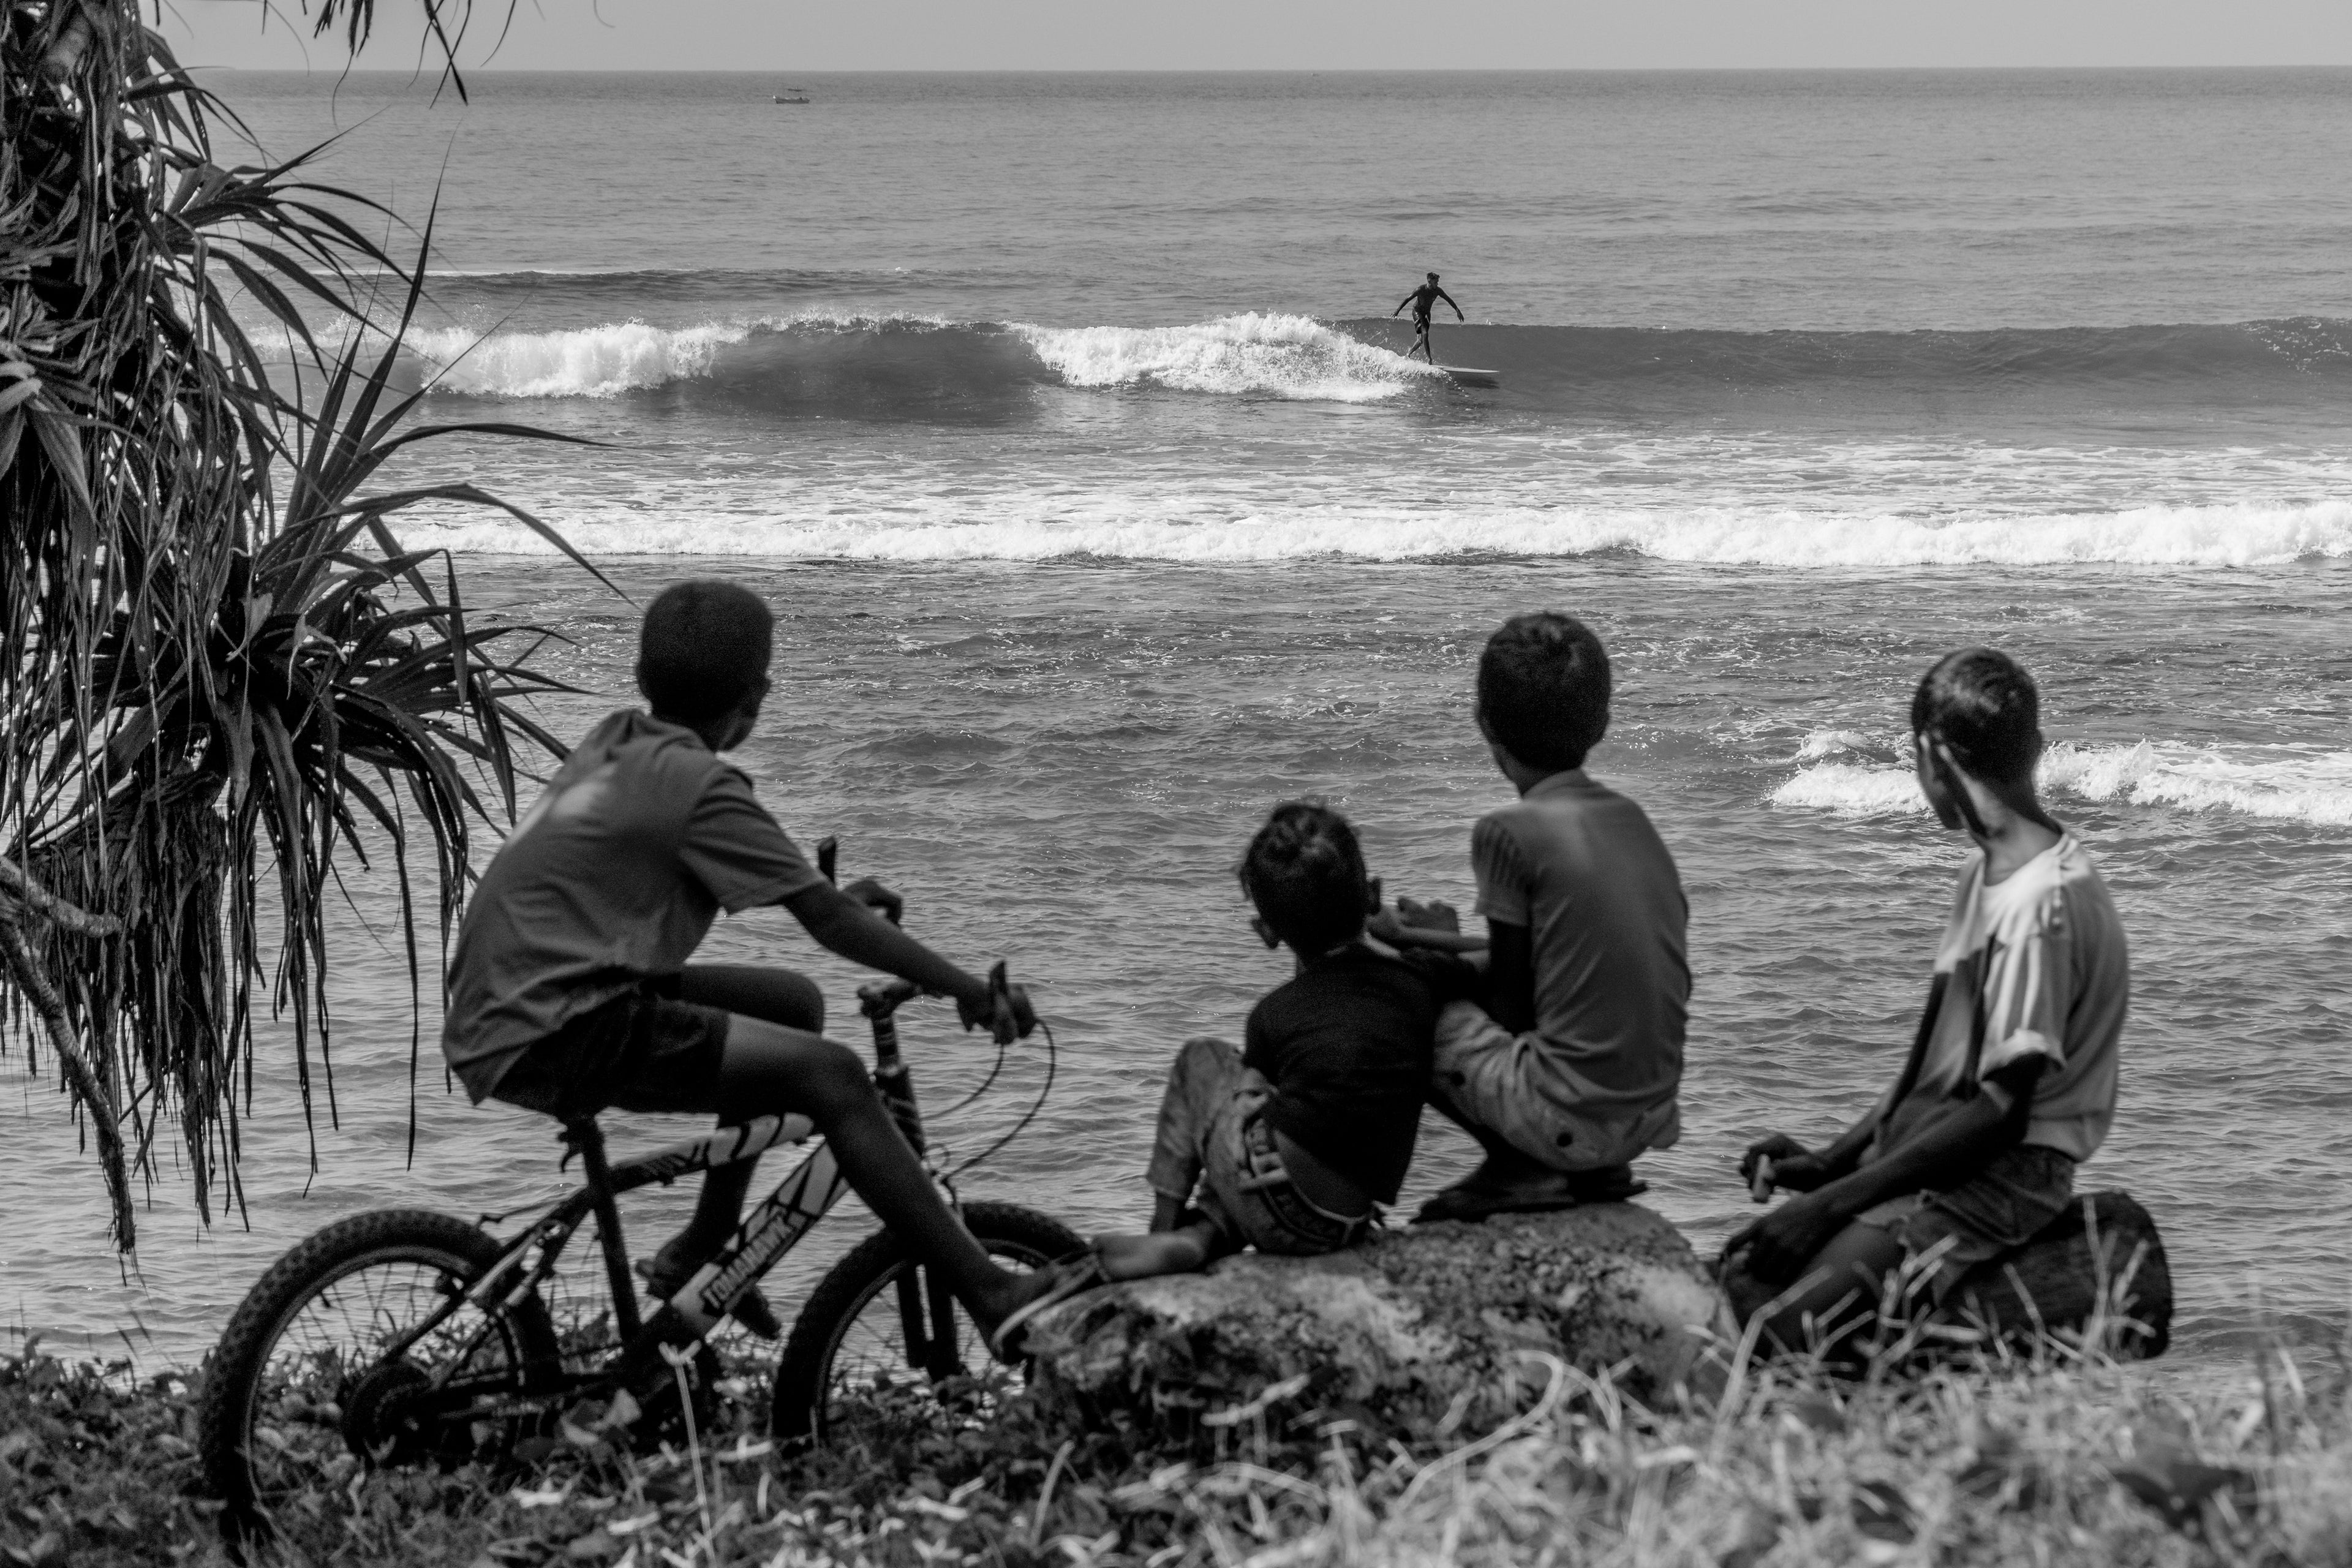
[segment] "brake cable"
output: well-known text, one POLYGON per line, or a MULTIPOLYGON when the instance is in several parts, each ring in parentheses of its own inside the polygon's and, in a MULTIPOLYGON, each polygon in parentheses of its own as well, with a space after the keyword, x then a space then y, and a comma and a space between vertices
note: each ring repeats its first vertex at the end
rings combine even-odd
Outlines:
MULTIPOLYGON (((1009 1131, 980 1153, 958 1164, 946 1174, 951 1180, 974 1168, 1000 1152, 1025 1131, 1042 1111, 1047 1102, 1056 1077, 1058 1050, 1050 1025, 1039 1018, 1037 1026, 1045 1037, 1047 1068, 1044 1083, 1034 1101, 1009 1131)), ((1003 1062, 1006 1047, 1001 1044, 997 1064, 982 1085, 961 1104, 968 1104, 993 1081, 1003 1062)))

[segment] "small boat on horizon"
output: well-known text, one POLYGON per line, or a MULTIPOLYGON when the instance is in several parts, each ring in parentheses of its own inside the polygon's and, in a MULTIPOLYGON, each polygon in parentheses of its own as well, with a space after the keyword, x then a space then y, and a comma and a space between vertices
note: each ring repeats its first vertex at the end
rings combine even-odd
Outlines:
POLYGON ((807 105, 813 101, 803 89, 796 88, 786 88, 782 92, 773 96, 772 101, 776 104, 807 105))

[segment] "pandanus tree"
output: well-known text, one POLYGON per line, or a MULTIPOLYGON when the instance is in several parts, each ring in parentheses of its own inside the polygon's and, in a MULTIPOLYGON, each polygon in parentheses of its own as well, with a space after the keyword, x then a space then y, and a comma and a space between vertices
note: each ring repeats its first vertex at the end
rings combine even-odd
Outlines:
MULTIPOLYGON (((539 633, 468 616, 446 558, 400 545, 396 514, 423 504, 496 507, 562 544, 529 513, 464 483, 387 488, 383 470, 407 446, 458 432, 545 438, 517 426, 421 423, 419 391, 394 389, 401 342, 423 289, 429 219, 406 267, 388 249, 391 214, 307 177, 308 154, 278 163, 224 163, 213 150, 232 112, 184 73, 131 0, 0 0, 0 977, 8 1020, 0 1043, 58 1082, 110 1195, 115 1241, 134 1244, 133 1184, 155 1179, 157 1139, 177 1135, 202 1215, 237 1199, 238 1116, 254 1090, 257 1012, 289 1019, 290 1058, 262 1068, 331 1110, 325 925, 341 868, 377 855, 398 885, 412 980, 420 974, 418 924, 453 920, 482 824, 510 814, 532 753, 560 749, 527 711, 529 697, 555 684, 531 665, 539 633)), ((330 4, 316 19, 364 41, 370 8, 330 4)), ((442 7, 421 1, 437 37, 442 7)))

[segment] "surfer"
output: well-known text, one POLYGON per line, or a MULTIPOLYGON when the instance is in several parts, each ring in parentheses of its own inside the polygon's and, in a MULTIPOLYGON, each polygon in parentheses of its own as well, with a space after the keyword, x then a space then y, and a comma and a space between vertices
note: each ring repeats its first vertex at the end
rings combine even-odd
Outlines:
POLYGON ((1415 345, 1430 363, 1434 363, 1429 337, 1432 314, 1435 301, 1442 300, 1454 310, 1458 321, 1466 320, 1456 302, 1439 285, 1439 274, 1433 271, 1427 274, 1425 283, 1408 295, 1391 312, 1392 317, 1400 313, 1409 305, 1412 307, 1415 345))

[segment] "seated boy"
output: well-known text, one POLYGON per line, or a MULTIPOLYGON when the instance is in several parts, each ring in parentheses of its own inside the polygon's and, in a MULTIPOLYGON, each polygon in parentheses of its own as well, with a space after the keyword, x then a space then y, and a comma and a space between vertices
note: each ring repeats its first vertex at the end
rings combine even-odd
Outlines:
POLYGON ((1250 844, 1238 876, 1257 913, 1254 924, 1267 946, 1287 945, 1297 957, 1297 975, 1262 998, 1248 1018, 1245 1051, 1209 1037, 1188 1041, 1171 1068, 1148 1173, 1156 1199, 1150 1235, 1101 1237, 1095 1246, 1105 1276, 1116 1279, 1198 1269, 1216 1257, 1251 1246, 1266 1252, 1309 1256, 1342 1248, 1362 1235, 1379 1205, 1393 1201, 1412 1153, 1430 1070, 1432 1037, 1448 960, 1408 963, 1369 946, 1362 932, 1374 897, 1356 837, 1344 816, 1319 805, 1292 802, 1277 807, 1250 844))
POLYGON ((1675 1142, 1689 978, 1685 952, 1686 903, 1674 860, 1641 807, 1587 775, 1582 763, 1609 725, 1612 670, 1598 638, 1571 616, 1545 612, 1514 616, 1491 637, 1478 665, 1476 721, 1496 766, 1518 791, 1519 802, 1482 817, 1472 832, 1472 863, 1489 935, 1484 943, 1462 937, 1451 909, 1407 900, 1373 922, 1374 935, 1394 943, 1488 952, 1483 1005, 1450 1004, 1439 1020, 1431 1100, 1479 1142, 1486 1156, 1475 1173, 1429 1200, 1418 1220, 1463 1219, 1622 1199, 1641 1192, 1629 1163, 1645 1151, 1675 1142))
POLYGON ((2069 1203, 2074 1166, 2098 1148, 2112 1121, 2128 988, 2126 943, 2113 902, 2083 846, 2038 805, 2032 776, 2043 745, 2034 682, 2005 654, 1976 648, 1949 655, 1927 672, 1913 699, 1911 722, 1919 783, 1940 824, 1974 840, 1934 964, 1934 978, 1914 1047, 1898 1080, 1853 1129, 1818 1154, 1778 1133, 1752 1145, 1741 1166, 1760 1202, 1775 1185, 1801 1193, 1726 1245, 1723 1276, 1732 1306, 1743 1322, 1764 1311, 1767 1341, 1784 1351, 1816 1345, 1844 1357, 1874 1321, 1888 1274, 1906 1268, 1907 1284, 1938 1305, 1967 1270, 2025 1244, 2069 1203))
MULTIPOLYGON (((749 778, 719 757, 750 736, 767 689, 773 621, 763 602, 740 585, 707 580, 676 584, 655 599, 643 622, 636 681, 651 710, 614 712, 581 741, 489 864, 471 899, 450 968, 443 1051, 476 1103, 488 1096, 564 1119, 605 1110, 717 1114, 724 1124, 795 1112, 812 1120, 873 1212, 946 1279, 985 1332, 1055 1280, 1050 1269, 1022 1278, 997 1268, 948 1207, 886 1110, 856 1053, 821 1036, 823 999, 814 984, 789 970, 688 963, 718 912, 781 903, 831 952, 956 999, 963 1024, 1027 1033, 1034 1018, 1018 989, 999 1000, 987 982, 936 955, 874 910, 897 911, 897 896, 870 880, 838 890, 809 863, 755 797, 749 778)), ((654 1259, 648 1284, 656 1297, 669 1297, 732 1235, 753 1169, 748 1161, 709 1171, 694 1218, 654 1259)), ((772 1336, 775 1320, 756 1296, 736 1309, 746 1325, 772 1336)))

